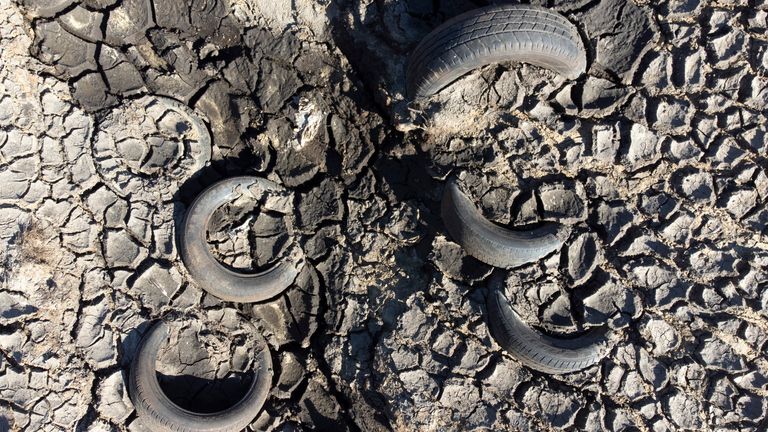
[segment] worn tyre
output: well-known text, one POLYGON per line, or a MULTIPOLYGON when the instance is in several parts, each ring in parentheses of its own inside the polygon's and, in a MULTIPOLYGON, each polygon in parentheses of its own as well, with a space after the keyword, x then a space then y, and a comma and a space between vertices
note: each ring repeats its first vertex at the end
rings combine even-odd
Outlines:
POLYGON ((291 286, 304 265, 303 255, 298 247, 294 244, 287 255, 278 263, 259 273, 243 273, 234 271, 221 264, 212 254, 206 238, 207 227, 215 211, 226 203, 234 201, 245 190, 251 188, 257 189, 265 193, 278 193, 282 190, 277 184, 262 178, 246 176, 227 179, 213 185, 201 193, 188 210, 179 239, 181 257, 188 271, 198 285, 206 291, 224 300, 242 303, 259 302, 275 297, 291 286))
POLYGON ((534 262, 559 249, 570 233, 569 229, 559 224, 549 223, 535 229, 526 231, 514 231, 500 227, 483 217, 480 211, 460 189, 456 180, 450 180, 444 190, 441 213, 443 221, 450 235, 468 254, 485 263, 499 268, 511 268, 534 262))
POLYGON ((599 362, 606 350, 607 344, 607 331, 606 327, 600 327, 574 338, 557 338, 546 335, 528 326, 514 310, 500 289, 495 289, 490 293, 487 303, 488 319, 492 334, 500 346, 526 366, 545 373, 556 374, 570 373, 587 368, 599 362))
POLYGON ((498 62, 523 62, 550 69, 570 79, 576 78, 586 70, 586 53, 577 28, 561 15, 544 8, 531 5, 503 5, 477 9, 456 17, 444 23, 424 38, 411 55, 407 71, 407 84, 410 97, 415 98, 431 96, 473 69, 498 62))
POLYGON ((254 360, 253 381, 245 396, 231 408, 215 413, 203 414, 187 411, 171 401, 162 390, 158 381, 155 365, 159 349, 168 337, 169 329, 166 323, 159 321, 151 327, 140 343, 137 353, 130 367, 129 386, 130 397, 141 420, 150 430, 158 432, 230 432, 243 430, 258 415, 269 393, 273 373, 271 356, 268 349, 262 349, 254 360))

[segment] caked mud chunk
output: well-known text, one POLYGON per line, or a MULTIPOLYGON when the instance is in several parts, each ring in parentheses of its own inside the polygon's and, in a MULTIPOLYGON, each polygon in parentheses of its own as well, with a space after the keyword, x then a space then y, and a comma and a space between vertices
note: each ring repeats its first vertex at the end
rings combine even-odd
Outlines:
POLYGON ((29 12, 35 16, 44 17, 52 17, 61 12, 75 3, 75 0, 20 0, 19 3, 26 8, 29 12))
POLYGON ((99 42, 103 39, 104 35, 102 30, 102 26, 105 19, 105 14, 88 10, 84 7, 78 6, 68 12, 60 17, 59 21, 62 27, 69 32, 78 37, 93 43, 99 42))
POLYGON ((221 149, 224 156, 234 155, 239 149, 240 138, 241 134, 238 121, 237 121, 239 114, 234 112, 234 105, 231 98, 229 85, 223 81, 219 80, 208 85, 205 90, 196 103, 195 108, 206 115, 208 121, 213 134, 213 144, 221 149))
POLYGON ((727 211, 737 219, 741 219, 746 216, 749 212, 757 206, 759 198, 758 193, 753 190, 741 190, 733 193, 727 197, 726 207, 727 211))
POLYGON ((666 220, 670 217, 677 211, 679 204, 675 198, 666 193, 662 192, 649 191, 640 196, 638 206, 647 216, 657 220, 666 220))
POLYGON ((135 268, 144 256, 146 256, 146 251, 141 248, 134 238, 133 238, 125 231, 121 230, 119 231, 110 231, 106 233, 104 242, 105 246, 105 259, 110 266, 117 267, 122 267, 135 268))
POLYGON ((300 418, 304 424, 311 424, 322 430, 332 430, 340 432, 345 432, 349 430, 348 426, 343 422, 341 408, 336 400, 330 395, 328 390, 315 380, 311 380, 299 403, 300 409, 300 418))
POLYGON ((561 184, 563 185, 543 186, 538 192, 541 202, 543 210, 543 218, 549 220, 556 220, 565 223, 583 220, 586 216, 586 211, 585 204, 582 198, 583 194, 583 186, 580 184, 561 184))
POLYGON ((151 0, 124 0, 114 9, 110 11, 106 27, 106 40, 110 45, 117 46, 123 46, 129 44, 136 44, 146 37, 146 31, 150 28, 155 25, 153 21, 153 8, 151 0))
POLYGON ((114 364, 117 354, 117 350, 113 342, 114 334, 108 326, 109 322, 110 308, 109 301, 102 297, 93 304, 84 308, 76 334, 75 346, 81 350, 85 355, 86 360, 96 369, 103 369, 114 364))
POLYGON ((104 74, 106 78, 110 91, 114 94, 120 94, 125 96, 129 96, 146 91, 143 79, 136 67, 129 63, 125 62, 121 62, 112 68, 104 70, 104 74))
POLYGON ((732 252, 716 250, 708 248, 702 248, 701 250, 695 251, 690 251, 690 268, 693 274, 705 280, 713 280, 719 277, 734 277, 738 275, 738 271, 736 270, 737 258, 732 252))
POLYGON ((173 0, 167 1, 153 1, 156 22, 159 27, 179 30, 185 33, 193 34, 190 19, 190 2, 173 0))
POLYGON ((132 286, 135 295, 139 296, 145 305, 149 306, 156 310, 168 305, 171 299, 180 288, 182 279, 178 271, 172 268, 167 268, 155 263, 138 276, 132 286))
POLYGON ((661 158, 660 149, 661 142, 658 136, 643 125, 635 123, 631 127, 626 153, 624 158, 627 165, 627 169, 631 172, 641 169, 654 164, 661 158))
POLYGON ((35 40, 31 51, 42 61, 55 67, 62 77, 76 77, 87 71, 97 71, 96 54, 97 48, 96 44, 85 42, 68 32, 56 21, 42 22, 36 26, 35 40))
POLYGON ((710 54, 710 57, 715 67, 724 69, 740 58, 744 54, 745 40, 745 36, 741 29, 737 27, 733 27, 728 31, 720 36, 710 40, 707 48, 710 54))
POLYGON ((597 7, 590 9, 580 20, 590 38, 596 41, 596 60, 597 66, 608 70, 626 80, 634 62, 654 37, 654 27, 644 11, 633 2, 626 0, 601 0, 597 7))
POLYGON ((680 176, 676 179, 678 183, 675 186, 683 196, 695 202, 704 203, 713 203, 716 197, 714 184, 712 175, 706 172, 696 171, 680 176))
POLYGON ((674 354, 674 350, 679 346, 681 339, 678 330, 664 320, 656 318, 650 318, 642 328, 642 332, 653 345, 653 354, 657 356, 662 355, 674 354))
POLYGON ((189 6, 190 14, 190 20, 192 27, 192 34, 199 37, 210 38, 219 48, 226 48, 231 46, 240 39, 240 29, 236 27, 234 22, 229 16, 229 2, 222 0, 195 0, 185 3, 189 6))
POLYGON ((573 96, 580 104, 581 114, 590 117, 605 117, 610 115, 622 106, 626 101, 629 91, 624 87, 618 86, 614 83, 608 80, 599 78, 589 77, 582 87, 580 93, 576 87, 573 96))
POLYGON ((685 15, 690 14, 695 16, 700 9, 703 5, 703 2, 700 0, 670 0, 666 6, 667 9, 670 15, 674 15, 678 14, 685 15))
POLYGON ((107 8, 115 4, 120 0, 81 0, 81 3, 86 6, 90 9, 98 10, 107 8))
POLYGON ((125 421, 133 411, 133 407, 128 396, 127 387, 124 381, 123 372, 117 371, 101 380, 97 389, 98 401, 96 408, 100 415, 106 419, 116 423, 121 423, 125 421))
POLYGON ((614 244, 624 237, 627 231, 631 226, 634 221, 635 217, 626 207, 619 205, 611 205, 604 203, 600 203, 595 214, 596 220, 604 234, 604 238, 607 244, 614 244))
POLYGON ((653 121, 653 128, 663 134, 672 135, 686 135, 690 128, 690 121, 693 114, 693 111, 690 103, 684 100, 663 98, 656 103, 655 112, 650 113, 653 121))
POLYGON ((329 180, 325 180, 319 185, 299 197, 298 208, 299 214, 298 219, 299 225, 308 229, 313 230, 326 221, 339 221, 343 214, 343 209, 340 201, 342 192, 340 187, 336 182, 329 180))
POLYGON ((572 395, 562 392, 545 388, 532 387, 524 394, 521 403, 529 409, 534 415, 557 429, 566 429, 574 424, 578 411, 583 407, 579 399, 572 395))
POLYGON ((674 424, 681 428, 690 429, 699 429, 702 425, 702 420, 699 414, 702 409, 698 401, 679 391, 668 394, 664 401, 665 411, 668 415, 674 424))
POLYGON ((117 98, 110 93, 100 74, 96 73, 89 73, 73 83, 74 92, 73 96, 78 100, 86 111, 94 112, 104 108, 116 105, 118 102, 117 98))
POLYGON ((631 319, 640 314, 642 307, 640 300, 636 294, 631 290, 624 287, 618 283, 608 282, 602 286, 592 295, 584 299, 585 321, 591 324, 595 324, 599 325, 607 323, 613 327, 620 328, 629 324, 631 319))
POLYGON ((710 337, 702 342, 697 351, 706 368, 711 369, 735 372, 738 371, 744 371, 747 366, 743 357, 735 352, 732 347, 727 344, 723 341, 714 337, 710 337))
POLYGON ((208 164, 211 157, 211 137, 201 115, 187 106, 173 99, 156 96, 146 96, 128 102, 101 116, 98 125, 99 132, 92 151, 100 176, 121 194, 155 191, 166 196, 175 193, 180 183, 196 175, 208 164))
POLYGON ((646 298, 650 300, 653 306, 663 308, 669 308, 686 296, 686 287, 677 277, 676 272, 659 263, 655 263, 650 260, 645 260, 632 265, 630 268, 632 273, 633 281, 646 291, 646 298))
POLYGON ((467 255, 463 249, 457 244, 437 237, 434 246, 434 261, 440 269, 450 277, 457 280, 470 282, 482 280, 490 274, 492 268, 467 255))

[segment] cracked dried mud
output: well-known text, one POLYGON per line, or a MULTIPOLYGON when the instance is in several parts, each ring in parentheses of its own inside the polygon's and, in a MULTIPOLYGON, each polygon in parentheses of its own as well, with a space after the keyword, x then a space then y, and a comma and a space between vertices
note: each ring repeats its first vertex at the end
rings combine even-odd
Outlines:
POLYGON ((454 16, 495 2, 476 0, 0 0, 0 431, 150 431, 130 402, 128 372, 140 342, 154 320, 164 317, 177 323, 156 362, 161 386, 179 406, 210 412, 230 406, 246 393, 262 336, 271 354, 274 375, 266 401, 248 428, 269 431, 650 431, 711 430, 765 431, 768 427, 768 7, 766 0, 532 0, 561 14, 577 28, 587 53, 587 72, 572 80, 528 64, 495 64, 471 72, 425 102, 412 103, 405 93, 409 55, 430 31, 454 16), (255 303, 227 303, 200 289, 183 264, 176 240, 187 209, 202 190, 222 179, 244 175, 266 178, 290 191, 286 196, 222 207, 206 236, 215 256, 231 268, 256 272, 286 253, 288 242, 301 245, 304 264, 291 286, 272 299, 255 303), (439 213, 443 189, 454 177, 485 218, 507 228, 524 229, 550 223, 566 225, 570 233, 563 247, 537 261, 509 270, 494 268, 468 255, 451 237, 439 213), (551 335, 579 334, 601 326, 610 329, 608 349, 597 364, 571 374, 547 374, 527 367, 499 346, 489 328, 486 300, 499 288, 523 321, 551 335))

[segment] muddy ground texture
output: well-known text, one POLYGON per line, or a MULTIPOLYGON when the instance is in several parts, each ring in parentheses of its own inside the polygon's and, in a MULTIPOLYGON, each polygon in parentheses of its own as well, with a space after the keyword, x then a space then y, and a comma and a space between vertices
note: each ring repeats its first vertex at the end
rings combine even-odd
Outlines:
POLYGON ((251 427, 255 430, 587 430, 591 431, 766 430, 768 408, 768 157, 768 2, 675 0, 667 2, 605 0, 545 2, 578 25, 588 49, 589 72, 574 82, 533 66, 503 65, 475 71, 424 105, 410 105, 403 94, 406 57, 423 36, 446 19, 488 2, 453 0, 311 1, 203 0, 0 0, 0 401, 0 430, 144 431, 126 392, 126 368, 151 320, 165 315, 177 328, 157 363, 163 387, 182 407, 216 410, 237 400, 248 383, 256 332, 264 335, 274 358, 275 378, 269 399, 251 427), (182 265, 173 236, 186 207, 202 188, 224 177, 256 174, 283 184, 292 195, 293 207, 282 216, 263 211, 228 222, 226 210, 208 239, 223 261, 236 268, 256 269, 268 264, 287 244, 283 220, 288 217, 308 262, 293 287, 272 301, 250 305, 225 303, 199 290, 182 265), (502 273, 467 256, 447 235, 438 212, 442 186, 450 175, 459 175, 488 218, 513 227, 554 220, 574 228, 565 248, 538 263, 502 273), (501 273, 514 306, 529 323, 559 334, 605 324, 614 329, 610 351, 600 364, 579 373, 551 376, 527 369, 501 350, 489 333, 484 310, 490 276, 501 273), (183 113, 202 118, 205 128, 186 121, 183 113))

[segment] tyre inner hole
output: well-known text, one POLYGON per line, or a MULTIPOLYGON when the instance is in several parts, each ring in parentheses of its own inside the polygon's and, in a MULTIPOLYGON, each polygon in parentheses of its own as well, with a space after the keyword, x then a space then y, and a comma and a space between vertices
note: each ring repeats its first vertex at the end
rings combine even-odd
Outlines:
POLYGON ((170 338, 160 349, 156 364, 156 372, 161 389, 170 400, 183 409, 197 413, 209 414, 225 410, 237 404, 246 394, 254 378, 252 371, 254 353, 249 342, 242 336, 227 338, 212 334, 202 326, 193 324, 177 329, 172 329, 170 338))
POLYGON ((287 231, 286 223, 282 214, 260 208, 260 204, 248 196, 243 196, 232 202, 219 207, 212 215, 209 222, 206 237, 212 255, 223 265, 233 271, 244 273, 258 273, 276 264, 288 251, 290 244, 290 237, 287 231))

